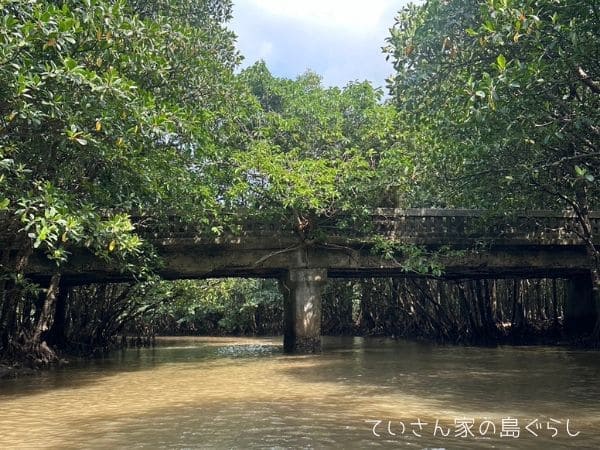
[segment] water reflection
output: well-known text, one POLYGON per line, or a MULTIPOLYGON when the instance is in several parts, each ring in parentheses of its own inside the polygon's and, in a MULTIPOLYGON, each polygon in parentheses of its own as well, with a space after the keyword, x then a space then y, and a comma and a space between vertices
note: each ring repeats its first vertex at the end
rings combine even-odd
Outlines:
POLYGON ((161 340, 159 348, 121 351, 106 359, 78 363, 43 376, 0 382, 0 448, 52 447, 57 448, 354 448, 385 447, 434 448, 556 448, 572 447, 600 448, 600 413, 599 352, 534 347, 524 348, 482 348, 450 347, 376 339, 329 338, 324 341, 324 353, 316 356, 284 356, 279 339, 211 338, 173 338, 161 340), (484 417, 495 423, 499 431, 488 439, 455 439, 454 420, 462 418, 476 418, 474 433, 484 417), (562 422, 556 439, 546 430, 535 437, 521 428, 536 418, 544 425, 553 418, 562 422), (503 417, 518 418, 522 434, 518 439, 498 437, 503 417), (452 431, 446 438, 432 436, 436 420, 452 431), (417 438, 410 424, 418 420, 428 424, 417 438), (579 436, 569 439, 563 425, 569 418, 572 431, 582 431, 579 436), (372 434, 373 423, 366 420, 381 420, 377 437, 372 434), (400 421, 407 429, 402 435, 400 421))

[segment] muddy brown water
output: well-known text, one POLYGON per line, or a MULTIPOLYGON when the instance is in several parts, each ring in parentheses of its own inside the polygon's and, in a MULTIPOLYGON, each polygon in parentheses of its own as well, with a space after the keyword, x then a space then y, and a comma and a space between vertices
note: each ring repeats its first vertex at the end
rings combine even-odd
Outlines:
POLYGON ((442 346, 382 339, 324 338, 324 353, 314 356, 290 356, 282 353, 281 338, 160 338, 157 348, 129 349, 98 360, 77 362, 42 375, 11 380, 0 380, 0 448, 208 448, 213 449, 286 448, 328 448, 501 449, 600 448, 600 352, 548 347, 510 347, 488 348, 442 346))

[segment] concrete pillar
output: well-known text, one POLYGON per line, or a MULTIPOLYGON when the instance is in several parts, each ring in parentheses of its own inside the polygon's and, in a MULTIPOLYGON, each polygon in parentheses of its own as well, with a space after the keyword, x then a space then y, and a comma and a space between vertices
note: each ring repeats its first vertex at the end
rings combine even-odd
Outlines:
POLYGON ((314 353, 321 351, 321 316, 322 312, 321 299, 321 289, 327 279, 327 269, 291 269, 280 281, 280 288, 284 296, 284 352, 289 353, 314 353))
POLYGON ((591 276, 587 275, 582 275, 570 279, 568 282, 568 288, 566 300, 564 308, 564 325, 565 334, 570 337, 575 337, 589 335, 592 331, 596 322, 597 317, 597 313, 592 293, 593 293, 591 276))

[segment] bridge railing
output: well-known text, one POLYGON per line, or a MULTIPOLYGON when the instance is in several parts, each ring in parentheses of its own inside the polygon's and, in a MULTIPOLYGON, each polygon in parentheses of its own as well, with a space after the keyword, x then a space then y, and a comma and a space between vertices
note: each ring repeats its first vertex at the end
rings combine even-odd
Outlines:
MULTIPOLYGON (((163 237, 183 238, 188 237, 197 237, 202 234, 194 224, 182 220, 177 215, 168 215, 159 221, 150 219, 142 219, 138 217, 132 216, 132 221, 135 225, 138 232, 144 236, 160 238, 163 237)), ((242 223, 236 223, 232 221, 230 225, 232 228, 231 233, 235 234, 239 233, 255 235, 270 234, 280 234, 283 232, 293 233, 291 229, 287 230, 278 223, 264 222, 257 220, 247 220, 242 223)), ((214 238, 214 233, 207 233, 214 238)))
MULTIPOLYGON (((374 233, 400 239, 438 239, 442 240, 471 239, 493 240, 504 239, 522 239, 533 243, 540 242, 573 243, 581 241, 578 231, 580 227, 574 212, 540 211, 535 210, 515 213, 508 215, 494 215, 484 210, 458 209, 407 209, 377 208, 372 211, 371 216, 374 233)), ((150 237, 195 237, 198 233, 194 226, 183 222, 175 216, 169 216, 159 223, 138 221, 138 230, 150 237)), ((293 230, 283 227, 278 223, 266 223, 249 219, 239 226, 239 231, 247 235, 262 236, 292 234, 293 230)), ((592 227, 592 235, 600 237, 600 212, 591 212, 589 216, 592 227)), ((328 235, 346 237, 360 237, 361 233, 354 234, 347 230, 334 228, 326 231, 328 235)))
MULTIPOLYGON (((377 230, 382 234, 389 236, 403 237, 452 238, 479 238, 500 239, 504 238, 515 239, 520 238, 532 241, 580 241, 579 231, 580 225, 574 212, 540 211, 535 210, 515 213, 508 215, 493 215, 483 210, 453 209, 411 209, 405 210, 380 208, 374 211, 373 218, 377 230)), ((592 228, 592 236, 600 236, 600 212, 591 212, 589 216, 592 228)))

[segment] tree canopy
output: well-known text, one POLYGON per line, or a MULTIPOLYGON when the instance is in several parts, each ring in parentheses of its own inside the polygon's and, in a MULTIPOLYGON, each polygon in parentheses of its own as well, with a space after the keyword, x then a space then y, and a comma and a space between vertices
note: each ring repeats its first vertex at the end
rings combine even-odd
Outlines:
POLYGON ((230 16, 231 2, 107 2, 103 1, 61 2, 2 0, 2 10, 0 69, 1 100, 0 107, 0 148, 2 159, 2 208, 24 223, 36 246, 46 247, 56 260, 64 259, 67 246, 81 244, 113 252, 133 250, 141 244, 133 236, 125 237, 132 230, 126 214, 159 216, 167 211, 194 218, 197 224, 208 226, 219 215, 217 198, 223 190, 222 161, 235 126, 231 124, 238 115, 237 88, 233 71, 240 58, 233 45, 234 35, 223 26, 230 16))
MULTIPOLYGON (((147 257, 151 255, 134 229, 130 215, 159 218, 173 212, 203 228, 211 229, 221 207, 217 199, 224 190, 225 160, 237 126, 239 90, 233 71, 240 59, 234 45, 234 35, 224 26, 231 13, 230 1, 133 2, 94 0, 83 1, 1 0, 0 35, 0 199, 6 236, 16 247, 18 257, 6 255, 3 267, 7 284, 13 283, 33 249, 42 249, 60 266, 75 247, 88 248, 99 256, 123 262, 124 269, 141 274, 149 267, 147 257)), ((11 315, 6 312, 2 329, 5 346, 11 331, 11 315)), ((5 299, 4 311, 18 309, 18 297, 5 299)))
POLYGON ((347 225, 357 225, 369 206, 381 202, 392 182, 390 156, 398 140, 396 131, 397 115, 392 107, 382 104, 382 92, 374 88, 368 83, 351 83, 342 89, 322 87, 319 75, 309 71, 294 80, 278 78, 271 75, 263 61, 259 62, 241 72, 240 77, 260 106, 248 130, 253 138, 248 147, 236 154, 237 170, 242 174, 234 191, 244 206, 254 211, 262 211, 280 221, 301 229, 314 228, 316 220, 347 220, 347 225), (384 178, 380 169, 387 167, 388 172, 384 178))
POLYGON ((427 157, 425 170, 446 177, 447 189, 441 189, 440 202, 465 206, 514 208, 533 207, 578 207, 584 192, 597 208, 598 190, 596 181, 600 163, 598 148, 600 49, 598 4, 594 1, 526 0, 473 1, 465 0, 449 2, 434 0, 402 10, 392 31, 387 50, 393 61, 395 73, 390 86, 396 105, 418 134, 433 146, 427 157))

